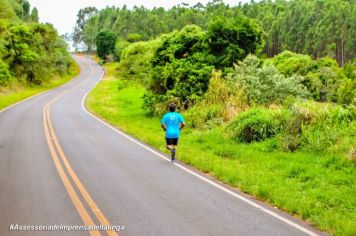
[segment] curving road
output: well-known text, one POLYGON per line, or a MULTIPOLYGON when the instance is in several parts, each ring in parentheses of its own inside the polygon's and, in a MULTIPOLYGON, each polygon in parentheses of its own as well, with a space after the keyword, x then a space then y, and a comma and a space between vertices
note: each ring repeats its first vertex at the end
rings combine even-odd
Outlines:
POLYGON ((101 79, 103 73, 102 68, 84 57, 75 57, 81 68, 81 73, 77 78, 61 87, 32 98, 0 113, 0 235, 154 235, 225 235, 320 235, 321 233, 288 215, 222 185, 179 164, 172 164, 160 153, 110 127, 88 113, 81 105, 87 92, 101 79), (69 231, 16 231, 10 230, 10 224, 14 227, 57 226, 88 226, 93 225, 104 225, 125 226, 119 233, 114 230, 69 231))

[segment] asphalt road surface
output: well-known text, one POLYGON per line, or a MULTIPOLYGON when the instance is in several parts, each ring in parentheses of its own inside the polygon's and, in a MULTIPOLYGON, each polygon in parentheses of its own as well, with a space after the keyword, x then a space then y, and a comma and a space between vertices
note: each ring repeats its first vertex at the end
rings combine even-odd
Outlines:
POLYGON ((320 233, 303 222, 236 191, 223 186, 180 164, 173 164, 160 153, 110 127, 88 113, 83 106, 84 97, 101 78, 103 74, 103 69, 85 57, 75 57, 81 67, 81 72, 78 77, 63 86, 34 97, 0 113, 0 235, 145 235, 162 236, 189 235, 272 235, 319 235, 320 233), (102 226, 101 230, 89 227, 93 225, 102 226), (105 230, 104 225, 117 226, 105 230), (55 231, 39 231, 51 229, 46 227, 54 227, 55 231), (74 227, 82 227, 80 231, 74 227))

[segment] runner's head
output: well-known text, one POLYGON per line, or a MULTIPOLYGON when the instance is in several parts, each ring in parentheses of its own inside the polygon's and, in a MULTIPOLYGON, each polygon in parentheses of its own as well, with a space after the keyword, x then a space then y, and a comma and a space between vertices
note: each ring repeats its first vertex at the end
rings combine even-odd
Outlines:
POLYGON ((171 103, 169 106, 169 110, 170 112, 174 112, 176 109, 176 104, 175 103, 171 103))

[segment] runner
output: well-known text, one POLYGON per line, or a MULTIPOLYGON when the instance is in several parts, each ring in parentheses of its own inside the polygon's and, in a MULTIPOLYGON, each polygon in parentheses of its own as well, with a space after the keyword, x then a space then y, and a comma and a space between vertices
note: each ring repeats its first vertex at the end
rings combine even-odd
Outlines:
POLYGON ((165 137, 166 139, 166 146, 171 152, 171 161, 174 162, 175 160, 176 146, 178 145, 178 141, 180 133, 180 131, 185 125, 182 115, 176 112, 176 104, 172 103, 169 106, 169 112, 164 115, 161 121, 161 126, 166 133, 165 137))

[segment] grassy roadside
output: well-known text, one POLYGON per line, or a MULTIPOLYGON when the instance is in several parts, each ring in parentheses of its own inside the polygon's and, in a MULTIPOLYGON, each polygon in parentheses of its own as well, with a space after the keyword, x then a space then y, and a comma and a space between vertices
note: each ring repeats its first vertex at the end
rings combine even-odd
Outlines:
MULTIPOLYGON (((320 229, 336 235, 356 235, 356 176, 355 167, 341 157, 333 155, 318 156, 304 152, 288 153, 274 150, 276 140, 272 139, 260 143, 244 144, 237 144, 223 135, 222 128, 218 127, 210 130, 196 130, 187 128, 183 131, 178 152, 178 159, 216 177, 216 178, 258 198, 268 202, 315 225, 320 229)), ((108 76, 98 85, 88 97, 86 103, 90 111, 124 131, 160 150, 165 151, 163 138, 164 134, 159 125, 159 118, 147 118, 142 107, 142 96, 145 91, 142 86, 134 82, 115 78, 114 74, 113 65, 107 65, 108 76)))
POLYGON ((0 111, 6 107, 39 93, 59 86, 65 83, 79 74, 80 69, 78 65, 76 63, 72 63, 74 67, 71 72, 65 76, 61 77, 55 78, 44 84, 40 86, 25 87, 21 87, 14 89, 8 89, 4 88, 0 89, 0 111))

